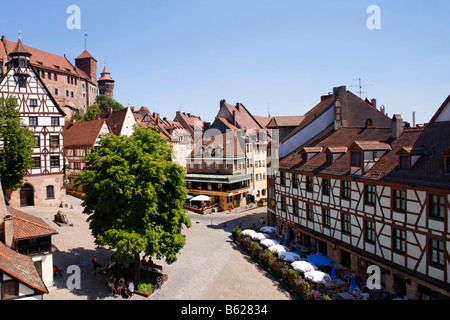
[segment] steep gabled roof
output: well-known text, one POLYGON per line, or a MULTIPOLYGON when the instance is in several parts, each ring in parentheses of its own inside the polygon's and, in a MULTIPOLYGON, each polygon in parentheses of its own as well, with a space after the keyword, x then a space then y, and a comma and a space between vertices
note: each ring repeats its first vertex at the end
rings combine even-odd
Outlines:
POLYGON ((13 208, 8 208, 8 210, 11 214, 13 218, 14 232, 14 240, 16 241, 26 239, 36 238, 54 235, 59 234, 55 229, 51 227, 42 219, 20 211, 13 208))
POLYGON ((11 277, 16 279, 28 286, 32 288, 42 294, 48 293, 47 287, 46 287, 35 266, 33 260, 29 257, 16 252, 0 242, 0 270, 2 271, 11 277))
POLYGON ((100 133, 103 126, 105 125, 106 121, 105 119, 96 119, 89 121, 85 121, 67 124, 64 128, 64 144, 65 148, 74 148, 81 147, 90 148, 94 146, 100 133))

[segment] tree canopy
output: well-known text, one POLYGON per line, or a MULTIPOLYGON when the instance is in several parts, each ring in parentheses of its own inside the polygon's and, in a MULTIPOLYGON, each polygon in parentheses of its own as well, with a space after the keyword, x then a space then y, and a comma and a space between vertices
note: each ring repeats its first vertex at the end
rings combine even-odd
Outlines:
POLYGON ((32 168, 33 162, 32 156, 34 145, 34 135, 32 131, 22 125, 20 115, 18 108, 17 102, 15 97, 3 98, 0 98, 0 178, 4 190, 17 190, 22 184, 24 175, 28 169, 32 168))
POLYGON ((139 257, 140 252, 149 257, 164 258, 169 265, 177 260, 176 256, 185 244, 185 237, 181 233, 183 226, 190 227, 190 221, 183 206, 187 191, 184 180, 185 172, 183 167, 173 162, 171 158, 171 148, 155 129, 137 128, 132 136, 110 136, 101 139, 99 147, 85 157, 87 163, 76 182, 76 187, 82 185, 85 196, 83 199, 84 213, 89 214, 89 225, 97 245, 108 246, 115 251, 116 258, 124 262, 134 259, 136 268, 135 275, 138 279, 139 257))
POLYGON ((114 110, 118 110, 123 108, 122 104, 105 95, 98 95, 96 98, 96 103, 99 107, 102 112, 106 112, 107 111, 111 108, 114 110))

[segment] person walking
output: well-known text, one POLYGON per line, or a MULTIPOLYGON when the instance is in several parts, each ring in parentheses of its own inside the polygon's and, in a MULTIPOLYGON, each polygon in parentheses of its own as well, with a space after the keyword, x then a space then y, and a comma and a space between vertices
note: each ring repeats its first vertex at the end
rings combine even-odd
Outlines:
POLYGON ((98 260, 96 255, 94 254, 92 261, 94 269, 94 275, 96 274, 98 266, 99 267, 101 267, 101 264, 98 263, 98 260))

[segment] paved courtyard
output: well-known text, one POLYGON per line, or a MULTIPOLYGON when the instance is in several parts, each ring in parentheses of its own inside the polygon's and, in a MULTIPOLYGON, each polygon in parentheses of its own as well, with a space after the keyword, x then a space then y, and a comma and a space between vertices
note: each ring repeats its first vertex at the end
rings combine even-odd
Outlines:
MULTIPOLYGON (((254 224, 259 225, 260 218, 266 216, 266 208, 257 208, 249 211, 238 213, 215 213, 205 216, 188 211, 192 227, 183 231, 186 236, 186 245, 181 251, 176 262, 169 266, 163 261, 154 261, 164 267, 164 273, 168 275, 168 281, 148 299, 134 294, 132 300, 289 300, 294 299, 282 286, 241 251, 232 241, 231 230, 241 222, 243 228, 250 227, 254 224)), ((58 227, 52 220, 58 208, 23 208, 22 210, 40 217, 60 233, 53 237, 53 242, 59 250, 54 256, 54 263, 65 272, 70 265, 78 265, 81 270, 81 289, 67 289, 67 280, 70 275, 65 273, 60 277, 55 276, 54 285, 43 299, 50 300, 126 300, 117 296, 112 296, 106 285, 106 275, 94 275, 91 260, 95 253, 100 263, 105 265, 112 254, 107 249, 96 247, 86 221, 87 215, 82 214, 81 200, 67 195, 68 208, 61 209, 73 226, 69 227, 58 227)))

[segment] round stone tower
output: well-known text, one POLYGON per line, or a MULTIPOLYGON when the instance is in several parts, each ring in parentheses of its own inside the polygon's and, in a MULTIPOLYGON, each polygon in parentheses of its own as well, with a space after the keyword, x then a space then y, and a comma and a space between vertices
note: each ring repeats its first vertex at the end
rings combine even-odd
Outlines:
POLYGON ((101 95, 105 95, 113 99, 113 95, 114 85, 115 81, 111 78, 110 73, 106 67, 107 66, 105 66, 98 81, 98 87, 100 96, 101 95))

